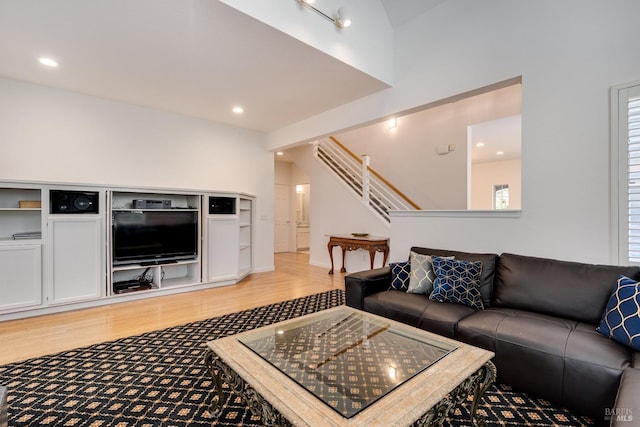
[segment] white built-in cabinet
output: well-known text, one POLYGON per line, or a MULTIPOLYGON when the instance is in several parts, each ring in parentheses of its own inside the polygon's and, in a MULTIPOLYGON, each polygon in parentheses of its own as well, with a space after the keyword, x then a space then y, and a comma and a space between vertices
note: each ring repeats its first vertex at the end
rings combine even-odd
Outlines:
POLYGON ((96 299, 103 296, 105 292, 105 269, 104 255, 105 229, 102 215, 81 214, 79 215, 50 215, 48 221, 48 276, 50 280, 49 287, 49 304, 58 304, 96 299))
MULTIPOLYGON (((253 263, 252 229, 253 219, 253 198, 245 195, 241 195, 234 197, 230 197, 227 206, 232 206, 232 209, 222 209, 222 213, 211 209, 211 203, 207 202, 206 227, 207 245, 206 249, 207 263, 206 279, 211 282, 224 282, 241 280, 252 271, 253 263)), ((208 195, 205 200, 212 198, 220 199, 221 195, 208 195)))
POLYGON ((42 249, 40 244, 20 243, 12 245, 0 245, 0 311, 4 311, 37 307, 42 304, 41 256, 42 249))
POLYGON ((253 214, 253 199, 245 197, 239 197, 239 276, 244 277, 250 273, 253 267, 253 248, 252 244, 253 214))
POLYGON ((239 251, 226 245, 221 242, 238 242, 238 228, 236 216, 222 215, 209 215, 207 219, 207 263, 208 267, 207 272, 207 280, 211 282, 219 282, 236 280, 238 277, 238 265, 239 251))
POLYGON ((144 298, 153 294, 169 294, 202 288, 235 284, 253 270, 253 231, 254 197, 246 194, 136 188, 109 188, 101 186, 23 182, 0 182, 0 321, 9 319, 87 307, 123 300, 144 298), (168 212, 192 212, 197 221, 197 254, 187 259, 141 263, 130 262, 123 264, 113 261, 113 214, 119 211, 159 211, 158 207, 142 208, 133 205, 136 199, 170 201, 168 212), (96 194, 99 208, 86 212, 59 212, 53 207, 52 191, 90 191, 96 194), (232 200, 233 211, 220 214, 210 211, 209 196, 232 200), (136 291, 116 293, 114 284, 141 279, 152 286, 136 291))
POLYGON ((14 186, 0 186, 0 312, 26 309, 41 306, 43 302, 42 277, 42 189, 32 185, 14 186))

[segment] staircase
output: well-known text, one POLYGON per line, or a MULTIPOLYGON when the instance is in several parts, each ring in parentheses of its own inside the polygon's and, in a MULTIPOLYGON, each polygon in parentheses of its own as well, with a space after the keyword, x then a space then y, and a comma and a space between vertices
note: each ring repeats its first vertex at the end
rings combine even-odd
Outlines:
POLYGON ((389 210, 418 210, 422 209, 377 172, 369 166, 369 156, 364 155, 362 159, 352 152, 333 136, 314 143, 314 155, 320 161, 335 175, 361 198, 364 204, 375 214, 386 222, 390 222, 389 210))

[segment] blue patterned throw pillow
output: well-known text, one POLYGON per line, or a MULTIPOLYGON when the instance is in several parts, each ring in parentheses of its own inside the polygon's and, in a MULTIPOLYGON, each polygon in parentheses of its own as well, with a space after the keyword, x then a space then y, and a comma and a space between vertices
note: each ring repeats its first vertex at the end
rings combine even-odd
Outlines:
POLYGON ((387 289, 390 290, 407 291, 409 285, 410 271, 410 264, 409 260, 404 262, 398 262, 389 264, 391 271, 392 278, 390 287, 387 289))
POLYGON ((474 262, 470 261, 450 259, 434 256, 433 263, 436 279, 434 285, 434 291, 430 294, 430 299, 435 301, 462 304, 473 308, 480 309, 484 308, 479 286, 479 279, 482 272, 482 262, 478 261, 474 262))
POLYGON ((620 276, 607 304, 600 323, 596 330, 600 333, 618 342, 634 349, 640 352, 640 283, 625 276, 620 276))

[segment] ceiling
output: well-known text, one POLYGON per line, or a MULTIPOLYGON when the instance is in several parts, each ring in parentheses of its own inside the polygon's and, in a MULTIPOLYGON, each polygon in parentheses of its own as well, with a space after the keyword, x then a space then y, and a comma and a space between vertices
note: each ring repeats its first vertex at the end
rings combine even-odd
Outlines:
POLYGON ((507 117, 476 124, 470 126, 472 162, 473 164, 517 159, 521 158, 521 114, 507 117))
MULTIPOLYGON (((215 0, 0 0, 0 71, 0 76, 186 115, 207 119, 264 132, 269 132, 386 88, 384 83, 215 0), (55 69, 47 69, 36 61, 41 56, 53 56, 61 65, 55 69), (241 116, 231 112, 234 105, 242 105, 246 111, 241 116)), ((392 25, 399 26, 445 0, 381 0, 392 25)))
POLYGON ((397 28, 436 6, 444 2, 446 0, 382 0, 383 7, 384 7, 392 27, 397 28))

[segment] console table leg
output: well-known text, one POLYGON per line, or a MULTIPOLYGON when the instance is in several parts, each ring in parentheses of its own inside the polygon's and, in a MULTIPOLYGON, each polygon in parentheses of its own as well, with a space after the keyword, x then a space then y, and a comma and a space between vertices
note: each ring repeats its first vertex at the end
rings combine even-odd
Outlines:
POLYGON ((328 245, 328 250, 330 258, 331 264, 331 269, 328 274, 330 274, 330 275, 334 274, 334 266, 333 253, 333 249, 335 245, 332 244, 332 242, 329 242, 328 245))
POLYGON ((370 261, 370 269, 373 269, 374 267, 374 263, 376 251, 376 249, 372 248, 373 249, 369 249, 370 261))
POLYGON ((342 267, 340 271, 341 273, 345 273, 346 272, 345 261, 345 256, 348 249, 347 247, 341 246, 340 246, 342 250, 342 267))

